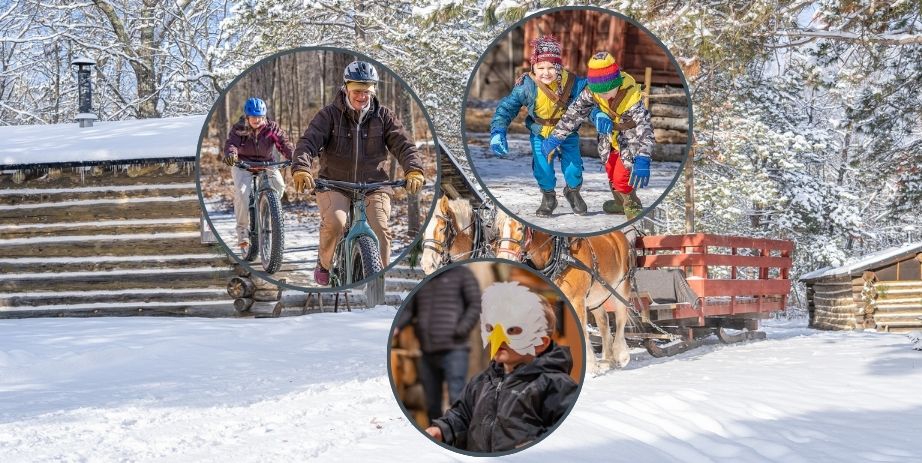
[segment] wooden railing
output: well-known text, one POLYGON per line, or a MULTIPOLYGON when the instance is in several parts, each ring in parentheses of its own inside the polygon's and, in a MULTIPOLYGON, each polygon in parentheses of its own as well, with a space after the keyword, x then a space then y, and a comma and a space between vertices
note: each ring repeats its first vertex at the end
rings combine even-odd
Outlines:
POLYGON ((699 308, 682 307, 676 310, 675 318, 685 318, 733 315, 770 312, 784 309, 791 286, 789 274, 792 263, 791 256, 793 245, 792 241, 717 235, 700 233, 696 234, 640 237, 636 240, 637 266, 643 268, 681 268, 685 270, 687 282, 699 297, 699 308), (756 278, 745 278, 749 274, 754 274, 756 278), (722 271, 716 267, 729 267, 722 271), (747 272, 744 268, 755 269, 747 272))

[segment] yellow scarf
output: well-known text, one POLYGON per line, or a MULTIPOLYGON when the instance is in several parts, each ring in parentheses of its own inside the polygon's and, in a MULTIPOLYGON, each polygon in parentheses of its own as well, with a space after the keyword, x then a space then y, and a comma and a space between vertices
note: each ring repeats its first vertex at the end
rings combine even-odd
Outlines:
MULTIPOLYGON (((593 93, 593 99, 602 111, 612 117, 614 123, 621 123, 621 114, 641 100, 642 95, 641 86, 637 84, 634 78, 622 70, 621 73, 624 78, 620 88, 628 92, 613 112, 609 106, 608 101, 597 94, 593 93)), ((617 141, 618 130, 613 130, 611 137, 611 142, 612 148, 620 151, 617 141)))
MULTIPOLYGON (((536 88, 537 95, 535 105, 535 114, 542 119, 550 119, 553 115, 555 104, 544 92, 536 88)), ((551 125, 542 127, 541 136, 547 138, 553 130, 555 126, 551 125)), ((561 84, 565 88, 570 77, 569 73, 565 70, 562 70, 562 75, 561 84)), ((558 87, 557 81, 555 80, 548 85, 551 90, 556 92, 558 87)), ((562 96, 565 98, 568 96, 562 96)))

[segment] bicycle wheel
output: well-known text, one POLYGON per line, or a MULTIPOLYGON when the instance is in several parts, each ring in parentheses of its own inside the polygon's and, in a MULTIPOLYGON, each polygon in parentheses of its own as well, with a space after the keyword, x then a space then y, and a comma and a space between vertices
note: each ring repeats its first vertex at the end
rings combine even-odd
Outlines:
POLYGON ((255 261, 259 254, 258 231, 258 223, 256 211, 257 209, 253 207, 248 207, 249 220, 248 241, 249 245, 246 251, 243 255, 243 259, 249 262, 255 261))
POLYGON ((379 250, 373 238, 367 235, 361 235, 356 238, 353 248, 352 255, 352 270, 353 281, 351 283, 364 279, 381 271, 383 267, 379 250))
POLYGON ((276 272, 281 268, 284 246, 284 227, 282 209, 278 195, 272 189, 261 191, 259 199, 258 215, 259 217, 258 238, 261 262, 265 271, 271 274, 276 272))

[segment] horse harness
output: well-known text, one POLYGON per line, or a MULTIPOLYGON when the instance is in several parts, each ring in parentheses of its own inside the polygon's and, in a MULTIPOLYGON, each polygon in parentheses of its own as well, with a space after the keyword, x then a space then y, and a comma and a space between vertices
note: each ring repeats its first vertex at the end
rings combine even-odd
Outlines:
MULTIPOLYGON (((594 249, 590 246, 590 254, 592 258, 592 267, 588 266, 573 256, 570 252, 570 242, 567 237, 552 235, 550 239, 552 247, 550 260, 540 269, 527 252, 523 253, 525 246, 530 243, 533 233, 530 227, 525 227, 525 233, 522 239, 516 240, 509 238, 500 238, 500 241, 507 241, 517 243, 521 246, 519 253, 513 253, 517 258, 530 267, 536 270, 549 279, 554 282, 566 268, 570 266, 587 273, 593 281, 598 283, 623 304, 639 315, 633 304, 618 293, 615 288, 601 277, 598 270, 598 261, 594 249)), ((633 275, 635 267, 631 265, 629 271, 624 274, 618 284, 619 286, 625 278, 629 278, 633 288, 633 275)), ((585 238, 574 238, 577 240, 585 238)))
POLYGON ((479 213, 474 212, 472 222, 465 228, 457 230, 452 219, 436 211, 433 217, 443 220, 445 224, 444 231, 445 237, 442 241, 430 238, 423 238, 422 243, 423 249, 429 249, 438 254, 441 258, 440 266, 453 262, 467 254, 471 258, 476 258, 488 255, 485 251, 485 240, 483 232, 483 220, 479 213), (472 250, 454 255, 450 254, 450 245, 456 238, 472 227, 472 250))

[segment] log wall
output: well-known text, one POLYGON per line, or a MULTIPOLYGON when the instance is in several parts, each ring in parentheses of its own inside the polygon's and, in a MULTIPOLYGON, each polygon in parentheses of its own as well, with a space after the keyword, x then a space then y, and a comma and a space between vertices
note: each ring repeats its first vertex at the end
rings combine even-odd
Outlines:
POLYGON ((870 304, 873 310, 872 315, 873 325, 878 331, 893 332, 905 332, 922 329, 922 281, 876 281, 874 285, 874 296, 870 304))
POLYGON ((842 330, 863 329, 865 325, 865 313, 862 300, 861 291, 863 283, 856 283, 846 277, 836 280, 827 280, 815 283, 808 288, 808 302, 810 309, 810 326, 817 329, 842 330))
POLYGON ((132 161, 52 168, 8 170, 0 172, 0 318, 115 315, 165 315, 234 316, 236 312, 225 288, 233 269, 223 250, 216 245, 202 244, 200 210, 195 186, 194 163, 190 157, 166 161, 132 161))

